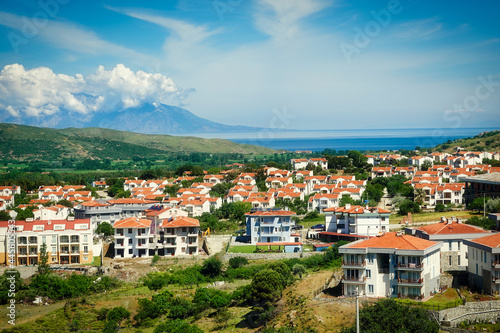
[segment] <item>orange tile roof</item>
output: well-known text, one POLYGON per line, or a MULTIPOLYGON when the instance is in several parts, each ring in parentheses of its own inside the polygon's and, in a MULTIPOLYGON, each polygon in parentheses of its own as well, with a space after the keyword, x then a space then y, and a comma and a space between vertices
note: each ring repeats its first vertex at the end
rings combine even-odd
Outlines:
POLYGON ((438 223, 415 228, 416 230, 420 230, 430 235, 438 235, 457 234, 480 233, 488 233, 488 231, 478 227, 470 225, 454 222, 451 224, 444 223, 440 222, 442 223, 438 223))
POLYGON ((289 216, 296 215, 296 213, 292 211, 276 210, 272 210, 274 211, 257 211, 244 214, 247 216, 289 216))
POLYGON ((161 226, 161 227, 165 228, 184 227, 199 227, 200 225, 198 220, 193 218, 187 217, 177 217, 172 219, 166 220, 164 220, 161 226))
POLYGON ((87 201, 89 202, 85 202, 81 203, 82 206, 87 207, 98 207, 109 206, 109 204, 103 203, 96 201, 87 201))
POLYGON ((492 248, 496 248, 500 247, 500 233, 494 233, 494 234, 487 236, 475 239, 470 241, 471 242, 487 246, 492 248))
POLYGON ((117 221, 116 221, 113 226, 115 228, 146 228, 150 227, 151 221, 147 219, 142 219, 135 217, 132 217, 117 221))
POLYGON ((389 248, 405 250, 425 250, 439 243, 431 241, 409 235, 403 234, 399 236, 394 232, 388 232, 383 235, 379 237, 374 237, 369 239, 354 243, 351 245, 346 245, 347 248, 389 248))

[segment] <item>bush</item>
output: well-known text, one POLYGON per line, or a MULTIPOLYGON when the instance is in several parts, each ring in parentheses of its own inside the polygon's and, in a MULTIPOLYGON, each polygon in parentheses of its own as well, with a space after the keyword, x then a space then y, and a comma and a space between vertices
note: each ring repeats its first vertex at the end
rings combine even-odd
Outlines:
POLYGON ((222 308, 228 306, 231 300, 231 295, 219 290, 211 288, 200 288, 196 290, 193 300, 193 303, 196 304, 198 310, 202 311, 210 308, 217 309, 222 308))
POLYGON ((410 212, 412 213, 416 213, 420 212, 420 205, 417 203, 410 200, 405 200, 400 204, 399 209, 399 214, 402 215, 406 215, 410 212))
POLYGON ((168 282, 166 278, 160 275, 154 275, 154 276, 146 278, 144 281, 144 285, 148 287, 149 290, 153 290, 155 291, 160 289, 164 287, 167 283, 168 282))
POLYGON ((436 204, 435 208, 435 212, 444 212, 446 208, 444 204, 438 203, 440 204, 436 204))
POLYGON ((235 269, 246 265, 248 264, 248 260, 244 257, 240 256, 236 257, 234 257, 229 260, 229 265, 231 268, 235 268, 235 269))
POLYGON ((281 274, 271 269, 264 269, 257 273, 252 281, 251 286, 251 293, 253 301, 262 304, 266 307, 270 307, 272 304, 274 302, 281 298, 282 293, 283 289, 283 278, 281 274))
POLYGON ((468 219, 466 223, 472 225, 478 226, 484 229, 488 230, 492 230, 496 228, 496 222, 493 220, 486 217, 484 217, 472 216, 472 217, 468 219))
POLYGON ((177 319, 175 320, 170 320, 157 326, 153 332, 156 333, 202 333, 204 332, 195 325, 191 325, 182 320, 177 319))
POLYGON ((201 269, 201 274, 202 274, 211 278, 217 277, 221 273, 222 265, 222 261, 218 258, 214 256, 205 260, 201 269))

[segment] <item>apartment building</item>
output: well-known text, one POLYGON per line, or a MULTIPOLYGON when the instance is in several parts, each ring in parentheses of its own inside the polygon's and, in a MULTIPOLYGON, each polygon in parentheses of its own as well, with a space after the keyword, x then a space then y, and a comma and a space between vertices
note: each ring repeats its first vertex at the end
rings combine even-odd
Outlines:
POLYGON ((424 299, 439 289, 440 265, 440 249, 442 244, 401 233, 389 232, 377 237, 356 241, 340 247, 339 251, 343 256, 342 268, 343 272, 342 284, 343 288, 343 295, 349 297, 355 296, 357 291, 360 296, 373 297, 393 297, 419 299, 424 299))
POLYGON ((352 234, 366 236, 376 236, 383 232, 389 231, 389 221, 390 211, 375 207, 352 206, 348 204, 344 207, 334 207, 323 209, 323 213, 325 214, 325 232, 344 234, 352 234))
POLYGON ((444 219, 439 223, 413 228, 406 228, 405 232, 420 238, 443 243, 441 250, 441 267, 442 271, 463 271, 467 270, 468 264, 468 260, 467 247, 464 243, 465 240, 472 240, 489 234, 489 232, 481 228, 471 225, 464 224, 458 219, 451 219, 444 219))
POLYGON ((500 292, 500 233, 495 233, 487 236, 471 240, 467 240, 463 242, 468 246, 468 264, 469 286, 473 287, 484 292, 485 293, 498 295, 500 292))
MULTIPOLYGON (((65 220, 38 220, 28 219, 25 221, 15 221, 15 266, 26 265, 32 266, 38 264, 40 251, 42 244, 46 244, 46 250, 48 254, 50 264, 79 264, 92 263, 94 254, 93 247, 93 231, 90 224, 90 220, 86 219, 74 219, 69 217, 65 220)), ((7 242, 0 244, 0 264, 7 264, 6 252, 7 242)), ((0 230, 5 233, 3 238, 7 240, 8 221, 0 221, 0 230)))
POLYGON ((198 247, 198 237, 199 221, 195 219, 183 216, 178 216, 160 221, 153 217, 150 219, 144 219, 136 217, 132 217, 115 222, 115 257, 127 258, 134 257, 149 257, 157 254, 161 256, 168 255, 197 255, 199 250, 198 247))
POLYGON ((289 244, 289 248, 284 250, 288 252, 298 252, 294 249, 301 249, 301 245, 296 236, 293 235, 292 228, 295 224, 292 218, 296 216, 295 212, 280 210, 269 210, 265 211, 257 211, 245 214, 246 218, 246 235, 250 237, 250 244, 259 245, 259 243, 272 243, 278 245, 281 243, 281 245, 289 244))

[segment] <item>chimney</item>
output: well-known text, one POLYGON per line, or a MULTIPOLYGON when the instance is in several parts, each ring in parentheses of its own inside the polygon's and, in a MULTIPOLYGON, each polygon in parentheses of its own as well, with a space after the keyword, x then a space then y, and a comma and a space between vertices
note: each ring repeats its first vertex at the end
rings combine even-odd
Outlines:
POLYGON ((401 230, 396 232, 396 236, 401 237, 402 237, 403 233, 401 230))
POLYGON ((345 205, 345 209, 350 209, 351 207, 351 206, 349 203, 345 205))
POLYGON ((51 225, 51 220, 48 220, 47 223, 49 225, 51 225))
POLYGON ((26 220, 24 221, 28 222, 32 222, 35 220, 32 218, 26 218, 26 220))

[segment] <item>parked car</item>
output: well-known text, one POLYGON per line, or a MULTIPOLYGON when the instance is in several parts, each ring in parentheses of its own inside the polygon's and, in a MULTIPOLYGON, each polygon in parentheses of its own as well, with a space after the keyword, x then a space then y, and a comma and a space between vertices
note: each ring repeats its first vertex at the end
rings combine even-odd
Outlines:
POLYGON ((318 224, 313 226, 312 225, 311 229, 315 229, 319 230, 321 229, 325 229, 325 225, 323 224, 318 224))
POLYGON ((299 230, 303 229, 303 225, 297 224, 298 225, 294 225, 290 228, 293 230, 299 230))

